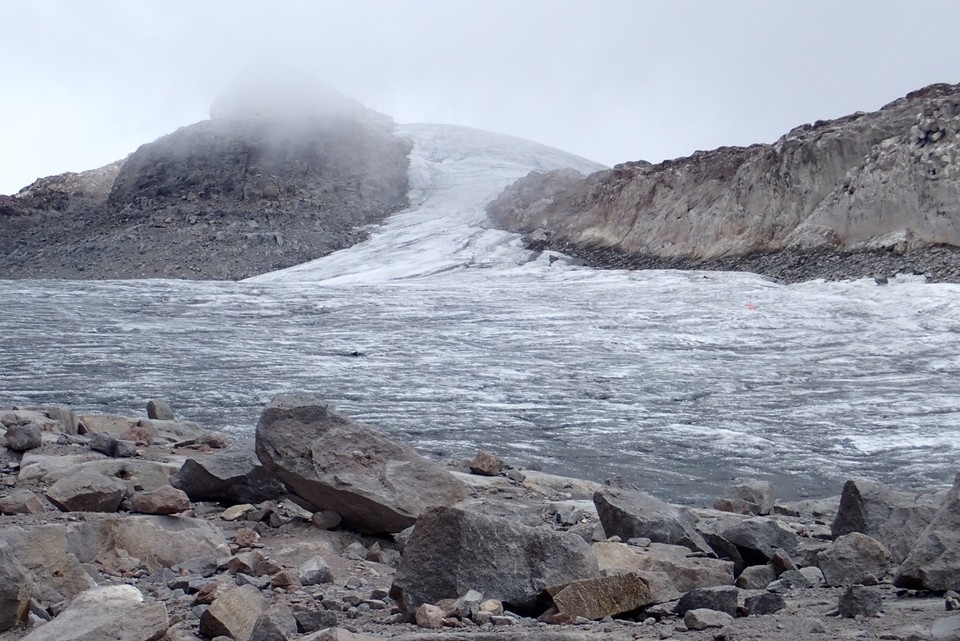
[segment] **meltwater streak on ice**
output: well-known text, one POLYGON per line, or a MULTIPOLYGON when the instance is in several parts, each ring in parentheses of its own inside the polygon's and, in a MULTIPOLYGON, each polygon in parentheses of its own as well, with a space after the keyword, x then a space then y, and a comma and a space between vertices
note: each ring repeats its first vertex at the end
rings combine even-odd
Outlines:
POLYGON ((457 128, 418 126, 402 128, 415 142, 413 207, 385 222, 363 245, 253 283, 0 281, 0 297, 8 303, 0 317, 0 402, 61 403, 88 410, 140 413, 148 397, 167 398, 182 417, 232 432, 251 434, 263 405, 278 392, 308 389, 343 411, 427 452, 470 457, 479 447, 495 450, 511 462, 599 480, 618 473, 663 498, 701 504, 739 476, 771 478, 784 496, 837 494, 844 479, 857 475, 911 488, 939 487, 952 481, 960 448, 960 351, 960 287, 897 278, 881 288, 870 281, 783 286, 749 274, 593 271, 535 259, 509 234, 483 229, 482 204, 517 174, 566 160, 532 144, 457 128))

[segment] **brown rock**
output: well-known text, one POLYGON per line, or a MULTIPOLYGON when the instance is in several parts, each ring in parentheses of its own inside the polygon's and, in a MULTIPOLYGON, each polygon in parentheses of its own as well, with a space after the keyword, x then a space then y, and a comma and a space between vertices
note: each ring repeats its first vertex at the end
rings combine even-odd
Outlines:
POLYGON ((479 451, 469 465, 470 471, 474 474, 486 476, 497 476, 503 471, 503 461, 495 455, 484 451, 479 451))
POLYGON ((47 509, 45 505, 37 495, 31 491, 26 489, 14 490, 10 495, 0 498, 0 514, 10 515, 17 514, 38 514, 43 512, 47 509))
POLYGON ((190 509, 190 501, 186 493, 171 486, 166 485, 149 492, 141 492, 134 494, 131 500, 131 511, 137 513, 166 515, 179 513, 190 509))
POLYGON ((444 625, 445 612, 441 608, 431 604, 423 604, 415 611, 415 619, 418 626, 422 628, 433 629, 441 629, 444 625))
POLYGON ((233 540, 235 544, 241 548, 250 548, 258 546, 261 538, 259 533, 249 528, 241 528, 235 531, 233 540))
POLYGON ((580 617, 594 620, 627 613, 655 603, 662 602, 662 597, 653 595, 647 582, 642 576, 636 573, 630 573, 572 582, 553 594, 553 601, 560 614, 566 614, 573 618, 580 617))
POLYGON ((321 510, 313 514, 311 518, 312 524, 319 529, 324 530, 330 530, 340 525, 341 519, 340 515, 335 512, 328 510, 321 510))
POLYGON ((248 584, 228 591, 215 599, 208 609, 201 614, 199 630, 201 635, 211 638, 221 635, 230 636, 236 641, 251 641, 253 629, 258 619, 267 609, 266 601, 258 589, 248 584))

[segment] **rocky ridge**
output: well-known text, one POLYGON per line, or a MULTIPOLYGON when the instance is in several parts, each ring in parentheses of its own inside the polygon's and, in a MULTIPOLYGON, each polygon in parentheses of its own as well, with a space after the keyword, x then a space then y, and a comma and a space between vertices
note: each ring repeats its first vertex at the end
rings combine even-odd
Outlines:
POLYGON ((506 189, 487 209, 492 222, 505 229, 525 233, 532 248, 562 250, 601 267, 734 269, 753 271, 789 280, 823 277, 888 276, 901 271, 928 273, 932 280, 960 281, 956 249, 960 238, 960 85, 936 84, 911 93, 876 111, 796 127, 773 144, 727 147, 661 163, 631 162, 585 177, 570 171, 531 174, 506 189))
POLYGON ((409 142, 394 136, 392 120, 324 87, 307 83, 263 87, 259 82, 257 92, 242 85, 227 91, 211 108, 212 119, 182 128, 140 148, 125 159, 97 170, 42 178, 13 196, 0 196, 0 278, 157 278, 238 279, 305 262, 357 243, 365 237, 366 227, 407 206, 409 142))
POLYGON ((436 495, 414 507, 398 491, 418 492, 418 475, 397 476, 397 469, 430 463, 304 395, 276 398, 262 418, 256 443, 235 443, 174 416, 167 405, 152 401, 144 418, 102 415, 78 416, 65 407, 0 408, 0 573, 0 640, 117 638, 122 640, 365 641, 384 638, 445 641, 631 639, 775 639, 819 638, 950 639, 960 630, 960 562, 955 553, 960 475, 949 492, 926 496, 908 495, 865 481, 849 480, 841 497, 793 504, 778 502, 770 482, 739 482, 709 510, 672 507, 618 480, 600 484, 513 468, 489 452, 441 467, 431 462, 427 484, 466 488, 465 494, 436 495), (291 453, 270 457, 267 470, 252 456, 269 429, 290 442, 291 453), (333 496, 347 510, 353 501, 364 507, 363 535, 326 506, 333 496), (292 454, 297 451, 321 460, 336 458, 339 468, 312 471, 292 454), (333 428, 355 434, 323 448, 321 435, 333 428), (402 505, 415 524, 400 531, 394 510, 402 505), (269 471, 286 470, 285 485, 269 471), (379 485, 385 478, 407 486, 379 485))

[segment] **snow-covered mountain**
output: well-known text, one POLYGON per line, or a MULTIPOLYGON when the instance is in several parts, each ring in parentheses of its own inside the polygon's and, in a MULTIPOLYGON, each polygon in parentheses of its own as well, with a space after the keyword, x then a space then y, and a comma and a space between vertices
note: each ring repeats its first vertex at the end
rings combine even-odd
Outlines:
POLYGON ((484 208, 506 187, 529 172, 571 168, 585 174, 604 169, 601 165, 547 146, 508 136, 462 127, 446 125, 417 124, 400 126, 395 134, 412 142, 409 170, 410 207, 390 217, 381 225, 374 227, 366 241, 322 258, 286 269, 250 278, 251 282, 284 282, 373 283, 428 275, 453 270, 476 268, 513 268, 524 265, 535 259, 537 254, 524 249, 519 235, 491 228, 484 208))

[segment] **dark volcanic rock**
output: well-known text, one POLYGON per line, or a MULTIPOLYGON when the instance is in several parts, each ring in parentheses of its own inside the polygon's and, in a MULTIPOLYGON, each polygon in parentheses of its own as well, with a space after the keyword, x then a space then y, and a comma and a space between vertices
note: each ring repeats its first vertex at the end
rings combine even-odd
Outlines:
POLYGON ((199 458, 186 460, 180 470, 170 478, 170 483, 173 487, 185 491, 191 500, 211 500, 238 503, 258 503, 263 501, 276 499, 284 490, 282 484, 265 471, 253 455, 245 447, 236 448, 209 454, 199 458))
POLYGON ((694 589, 683 596, 674 608, 674 612, 681 616, 689 610, 700 609, 704 608, 727 613, 732 616, 736 616, 737 606, 738 588, 734 586, 716 586, 712 587, 694 589))
POLYGON ((264 409, 256 429, 256 453, 265 468, 318 510, 332 510, 341 516, 344 524, 364 533, 396 533, 414 524, 421 513, 431 506, 453 505, 467 496, 466 487, 446 470, 415 452, 412 448, 393 442, 380 433, 335 413, 312 395, 279 395, 264 409))
POLYGON ((0 278, 48 277, 71 278, 123 278, 152 277, 237 279, 305 262, 359 242, 365 236, 361 229, 407 206, 409 142, 393 136, 393 121, 311 81, 263 90, 267 73, 242 90, 229 91, 212 107, 212 119, 182 128, 138 149, 125 160, 97 171, 43 178, 11 198, 0 200, 0 226, 0 278))
POLYGON ((575 534, 554 532, 548 529, 523 526, 504 518, 470 513, 455 508, 440 507, 427 510, 418 520, 412 537, 405 547, 401 562, 394 578, 391 594, 409 616, 423 603, 435 603, 444 598, 456 598, 472 589, 480 592, 487 598, 496 599, 520 608, 531 607, 538 594, 547 587, 597 577, 599 573, 597 559, 585 541, 575 534))

